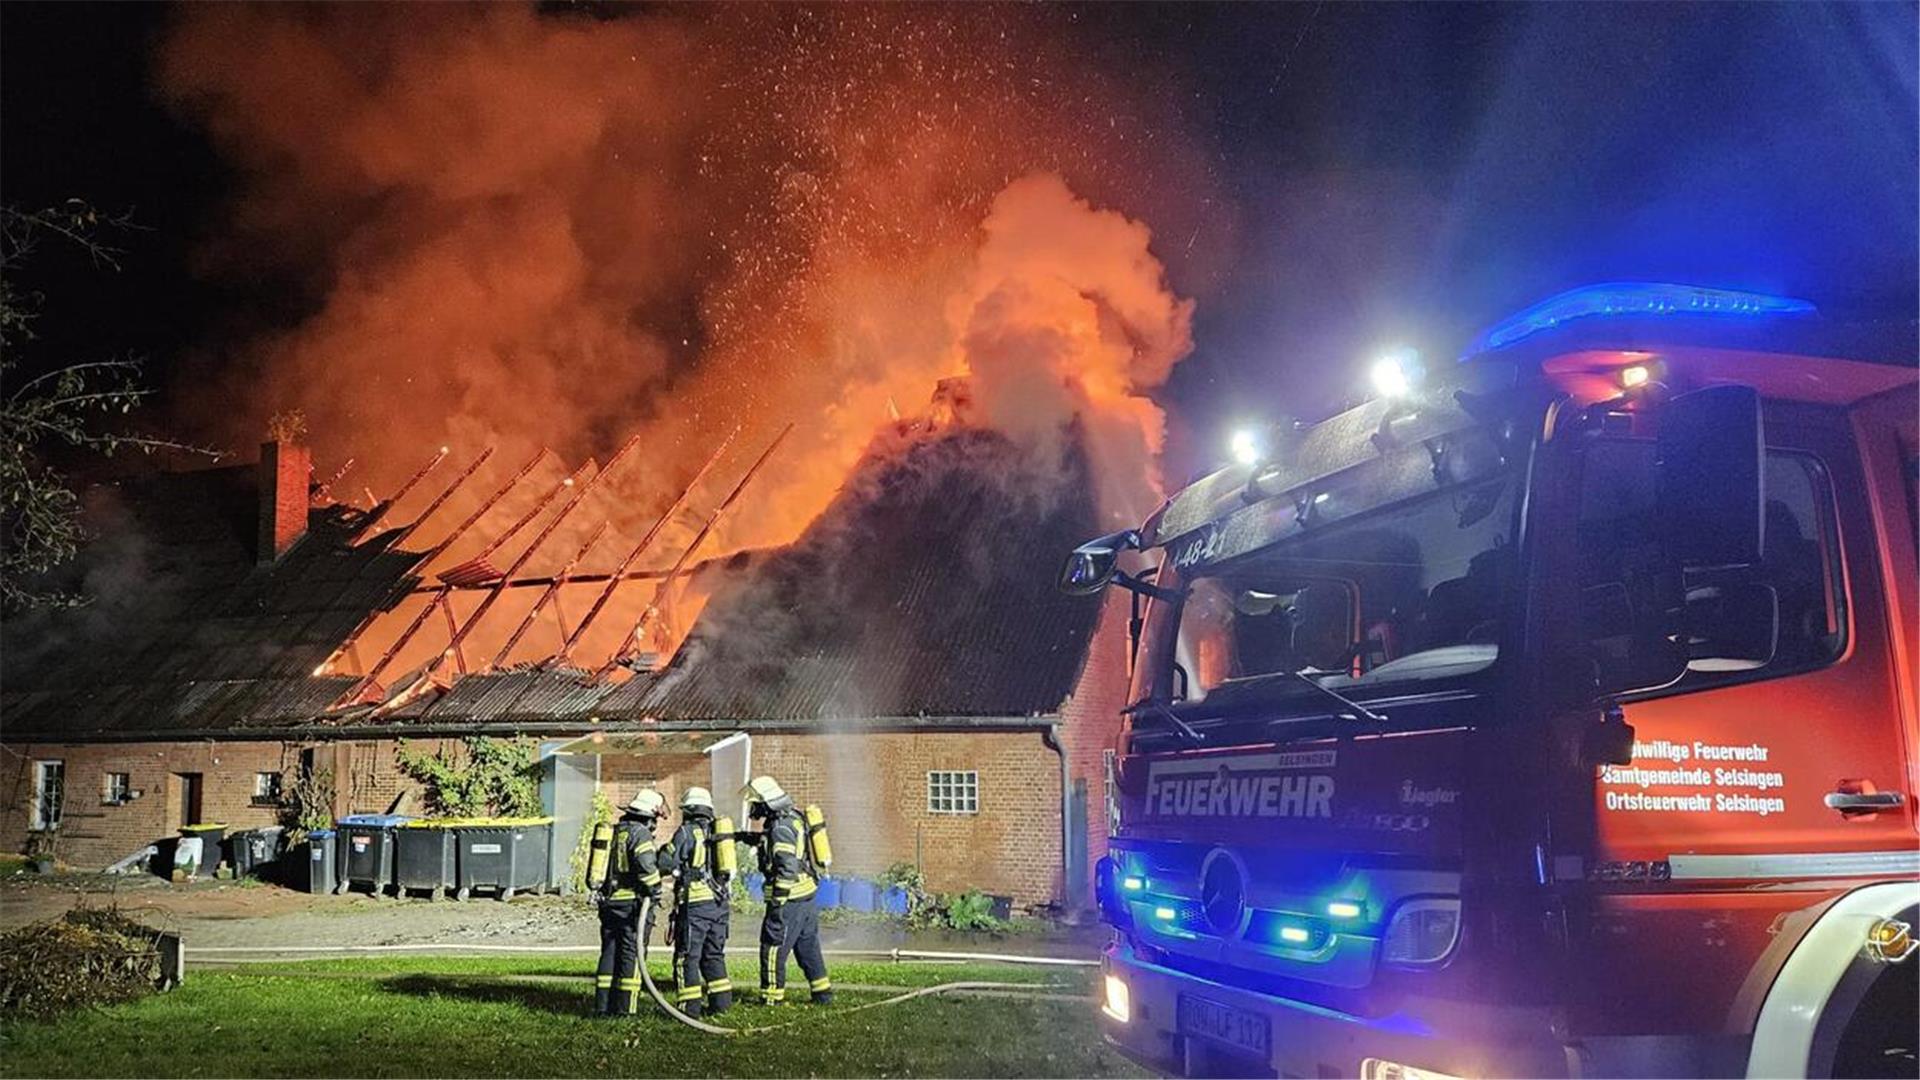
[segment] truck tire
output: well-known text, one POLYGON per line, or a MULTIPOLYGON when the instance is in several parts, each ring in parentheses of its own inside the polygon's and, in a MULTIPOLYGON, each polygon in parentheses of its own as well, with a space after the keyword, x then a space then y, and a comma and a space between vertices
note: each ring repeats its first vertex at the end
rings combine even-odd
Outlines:
POLYGON ((1831 1075, 1837 1078, 1908 1077, 1920 1076, 1920 1031, 1916 1030, 1916 1017, 1920 1017, 1920 966, 1911 957, 1905 962, 1885 965, 1844 1026, 1834 1058, 1831 1075))

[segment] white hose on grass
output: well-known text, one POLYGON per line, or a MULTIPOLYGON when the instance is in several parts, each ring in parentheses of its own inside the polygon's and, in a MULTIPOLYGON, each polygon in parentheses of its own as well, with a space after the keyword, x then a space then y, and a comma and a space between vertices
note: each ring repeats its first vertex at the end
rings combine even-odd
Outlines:
MULTIPOLYGON (((422 942, 392 944, 350 945, 195 946, 192 956, 236 954, 334 954, 361 953, 378 954, 443 952, 510 953, 598 953, 598 945, 568 945, 502 944, 455 942, 422 942)), ((972 962, 1071 967, 1098 967, 1099 961, 1076 958, 1029 956, 1018 954, 981 953, 896 949, 827 948, 822 950, 824 955, 849 957, 860 956, 884 957, 899 962, 972 962)), ((757 948, 741 946, 726 949, 729 954, 756 954, 757 948)))
POLYGON ((642 933, 639 963, 643 983, 653 1000, 673 1019, 703 1033, 727 1037, 771 1032, 795 1026, 808 1019, 833 1015, 845 1015, 869 1009, 899 1004, 919 998, 950 992, 973 990, 1035 990, 1034 984, 982 981, 956 981, 913 990, 882 1000, 835 1010, 832 1014, 822 1013, 774 1024, 740 1028, 715 1025, 687 1015, 665 997, 652 978, 648 961, 650 944, 647 919, 653 900, 649 897, 643 900, 639 916, 642 933))

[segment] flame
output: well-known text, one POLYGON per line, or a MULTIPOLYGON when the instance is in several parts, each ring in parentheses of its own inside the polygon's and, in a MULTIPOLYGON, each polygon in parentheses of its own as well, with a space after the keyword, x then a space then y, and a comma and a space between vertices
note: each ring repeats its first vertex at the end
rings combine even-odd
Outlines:
MULTIPOLYGON (((321 456, 356 454, 371 485, 388 487, 417 467, 421 446, 499 451, 437 518, 458 521, 541 445, 558 452, 434 565, 454 566, 524 513, 577 462, 640 433, 644 457, 609 476, 526 571, 548 574, 601 519, 614 528, 595 556, 609 564, 639 536, 731 425, 744 429, 727 465, 736 472, 788 420, 800 426, 703 549, 707 557, 793 541, 834 497, 861 456, 924 409, 1003 429, 1043 458, 1075 430, 1092 451, 1104 514, 1133 523, 1152 509, 1165 419, 1149 397, 1191 347, 1192 303, 1175 295, 1140 215, 1171 221, 1184 237, 1224 231, 1202 162, 1138 65, 1114 79, 1060 45, 1055 13, 1015 8, 712 6, 594 19, 502 5, 406 9, 198 5, 185 8, 159 54, 159 81, 172 107, 203 125, 248 179, 223 233, 204 255, 209 272, 304 281, 313 313, 252 343, 246 364, 200 373, 199 401, 250 401, 246 415, 197 417, 202 428, 241 442, 260 417, 297 404, 321 456)), ((630 585, 574 658, 591 666, 644 625, 647 649, 669 653, 700 609, 703 587, 686 580, 657 597, 649 583, 630 585)), ((499 606, 462 649, 467 659, 493 655, 533 600, 499 606)), ((641 565, 669 565, 718 495, 703 495, 641 565)), ((367 632, 357 655, 378 656, 427 601, 415 597, 367 632)), ((550 654, 555 634, 530 632, 515 660, 550 654)), ((576 618, 592 591, 568 585, 556 606, 576 618)), ((411 647, 400 668, 426 663, 445 638, 411 647)), ((450 593, 449 618, 466 619, 478 598, 450 593)), ((425 483, 394 521, 433 495, 425 483)), ((443 538, 430 524, 415 547, 443 538)))

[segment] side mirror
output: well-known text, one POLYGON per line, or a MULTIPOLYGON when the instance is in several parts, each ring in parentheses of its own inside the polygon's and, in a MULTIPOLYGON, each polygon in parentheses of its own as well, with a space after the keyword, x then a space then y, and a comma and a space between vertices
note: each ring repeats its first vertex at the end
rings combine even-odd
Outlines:
POLYGON ((1118 557, 1123 551, 1141 548, 1141 537, 1136 530, 1124 530, 1085 542, 1071 552, 1062 569, 1058 584, 1059 590, 1071 595, 1088 595, 1098 593, 1113 579, 1118 567, 1118 557))
POLYGON ((1684 621, 1690 670, 1708 672, 1744 671, 1762 667, 1773 659, 1777 644, 1779 617, 1777 592, 1773 587, 1753 581, 1696 585, 1687 589, 1684 621))
POLYGON ((1759 394, 1751 386, 1725 385, 1694 391, 1674 398, 1661 408, 1657 451, 1657 505, 1668 554, 1685 570, 1754 565, 1760 561, 1764 526, 1764 434, 1759 394))

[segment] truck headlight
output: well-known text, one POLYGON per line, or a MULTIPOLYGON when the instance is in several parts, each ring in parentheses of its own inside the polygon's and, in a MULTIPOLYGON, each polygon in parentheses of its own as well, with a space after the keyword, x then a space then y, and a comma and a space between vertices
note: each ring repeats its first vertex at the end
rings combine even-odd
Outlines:
POLYGON ((1365 1080, 1462 1080, 1462 1078, 1428 1069, 1418 1068, 1378 1058, 1368 1058, 1363 1060, 1361 1068, 1361 1077, 1365 1080))
POLYGON ((1395 911, 1384 936, 1382 958, 1387 963, 1411 965, 1433 965, 1445 960, 1457 942, 1460 930, 1460 900, 1429 898, 1407 901, 1395 911))
POLYGON ((1101 1012, 1123 1025, 1130 1021, 1130 991, 1124 980, 1118 976, 1108 973, 1104 978, 1104 999, 1101 1012))

